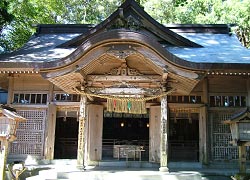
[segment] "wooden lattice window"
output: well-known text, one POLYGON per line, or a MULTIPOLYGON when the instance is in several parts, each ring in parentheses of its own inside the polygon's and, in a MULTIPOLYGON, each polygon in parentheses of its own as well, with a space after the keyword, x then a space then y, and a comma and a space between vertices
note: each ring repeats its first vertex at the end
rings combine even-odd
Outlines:
POLYGON ((47 94, 40 94, 28 93, 22 94, 24 93, 14 93, 13 103, 16 104, 46 104, 47 102, 47 94))
POLYGON ((54 94, 54 101, 65 102, 79 102, 80 100, 80 95, 78 94, 71 94, 61 93, 58 93, 54 94))
POLYGON ((27 119, 27 121, 23 123, 20 123, 18 128, 17 131, 17 140, 12 143, 11 146, 10 151, 10 155, 26 155, 43 156, 43 155, 44 134, 45 130, 46 110, 22 110, 18 111, 18 115, 19 114, 27 119))
POLYGON ((201 103, 201 96, 168 96, 168 102, 173 103, 201 103))
POLYGON ((211 134, 211 152, 212 160, 234 160, 238 159, 238 150, 236 146, 232 146, 231 142, 232 138, 229 125, 223 124, 222 122, 228 119, 232 116, 233 112, 213 112, 209 114, 210 118, 211 134))
POLYGON ((246 98, 247 100, 246 96, 210 96, 210 107, 246 107, 246 98))

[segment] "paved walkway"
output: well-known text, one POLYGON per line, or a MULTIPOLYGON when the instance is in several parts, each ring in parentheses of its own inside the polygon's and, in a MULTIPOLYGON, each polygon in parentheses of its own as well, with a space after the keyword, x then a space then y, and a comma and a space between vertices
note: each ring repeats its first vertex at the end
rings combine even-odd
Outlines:
POLYGON ((219 175, 217 171, 212 169, 206 170, 202 169, 198 171, 194 171, 172 170, 171 169, 169 173, 165 172, 161 172, 156 168, 136 168, 114 167, 94 167, 92 166, 86 167, 86 170, 80 170, 70 166, 65 165, 61 166, 58 165, 48 170, 44 170, 40 171, 39 176, 31 177, 26 180, 43 180, 67 179, 76 180, 80 179, 89 180, 232 180, 229 175, 219 175))

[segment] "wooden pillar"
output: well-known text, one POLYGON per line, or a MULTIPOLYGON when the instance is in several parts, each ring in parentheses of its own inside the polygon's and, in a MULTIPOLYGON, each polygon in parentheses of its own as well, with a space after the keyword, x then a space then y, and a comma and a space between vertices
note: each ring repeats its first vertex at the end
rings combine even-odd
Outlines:
POLYGON ((242 145, 240 146, 239 147, 239 159, 240 173, 244 173, 245 175, 246 171, 246 146, 242 145))
POLYGON ((7 161, 8 149, 9 141, 8 143, 7 139, 3 139, 5 140, 1 140, 1 144, 0 148, 1 146, 0 153, 0 178, 3 180, 4 180, 6 175, 5 173, 6 161, 7 161))
POLYGON ((200 108, 199 125, 199 133, 200 137, 199 148, 199 161, 204 164, 208 164, 208 135, 207 130, 208 130, 207 126, 208 118, 208 112, 207 107, 209 102, 208 91, 208 80, 206 77, 203 81, 203 87, 202 102, 203 102, 205 106, 200 108))
POLYGON ((53 93, 54 85, 51 83, 50 82, 49 88, 48 99, 47 97, 48 105, 48 110, 46 126, 45 139, 45 150, 44 155, 45 153, 45 159, 51 160, 54 159, 54 150, 55 138, 56 120, 56 105, 53 104, 53 93))
POLYGON ((86 115, 87 101, 87 97, 83 95, 81 95, 80 104, 79 122, 78 139, 78 143, 77 160, 77 166, 83 166, 83 168, 85 164, 84 160, 85 154, 85 127, 86 115))
POLYGON ((250 107, 250 78, 248 78, 247 81, 247 87, 248 95, 247 102, 247 106, 250 107))
POLYGON ((86 123, 86 127, 85 131, 87 131, 88 132, 84 134, 87 134, 85 141, 85 145, 86 149, 85 154, 85 163, 89 165, 98 165, 98 163, 102 158, 102 144, 103 124, 103 106, 101 105, 94 104, 90 104, 89 103, 87 112, 88 116, 86 123))
POLYGON ((14 79, 13 74, 9 76, 8 92, 8 95, 7 104, 11 104, 13 101, 13 97, 14 83, 14 79))
POLYGON ((50 160, 54 159, 54 151, 55 137, 56 119, 56 105, 52 104, 49 104, 48 107, 47 123, 46 124, 47 128, 46 128, 45 145, 45 159, 49 159, 50 160))
POLYGON ((161 126, 160 133, 161 131, 160 138, 160 166, 159 170, 161 171, 168 172, 169 170, 167 166, 168 166, 168 139, 167 135, 168 127, 168 111, 167 100, 167 96, 163 97, 162 96, 161 103, 161 126))

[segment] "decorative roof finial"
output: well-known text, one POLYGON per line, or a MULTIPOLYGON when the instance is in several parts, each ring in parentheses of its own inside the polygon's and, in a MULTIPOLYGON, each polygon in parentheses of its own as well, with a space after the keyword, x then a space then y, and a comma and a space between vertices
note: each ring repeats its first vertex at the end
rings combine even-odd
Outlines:
POLYGON ((124 18, 123 8, 119 8, 119 16, 121 19, 125 19, 124 18))

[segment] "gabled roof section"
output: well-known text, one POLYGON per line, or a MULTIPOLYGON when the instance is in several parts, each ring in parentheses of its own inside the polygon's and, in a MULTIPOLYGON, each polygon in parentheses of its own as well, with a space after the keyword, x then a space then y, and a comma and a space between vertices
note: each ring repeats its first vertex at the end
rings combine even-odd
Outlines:
POLYGON ((154 36, 157 41, 161 43, 167 44, 171 46, 188 47, 202 47, 202 46, 183 37, 176 33, 172 31, 168 28, 159 23, 143 10, 143 8, 137 4, 134 0, 126 0, 118 9, 105 20, 93 28, 89 31, 59 46, 62 47, 76 47, 83 43, 86 39, 99 33, 105 31, 112 31, 112 29, 127 29, 133 31, 138 31, 154 36))
POLYGON ((235 123, 246 120, 249 121, 250 121, 250 108, 248 107, 245 108, 245 109, 240 112, 233 115, 229 120, 223 122, 226 124, 230 124, 235 123))
POLYGON ((22 122, 26 121, 26 119, 18 114, 17 115, 16 110, 10 107, 3 105, 0 104, 0 117, 8 117, 6 118, 11 119, 13 120, 22 122))

